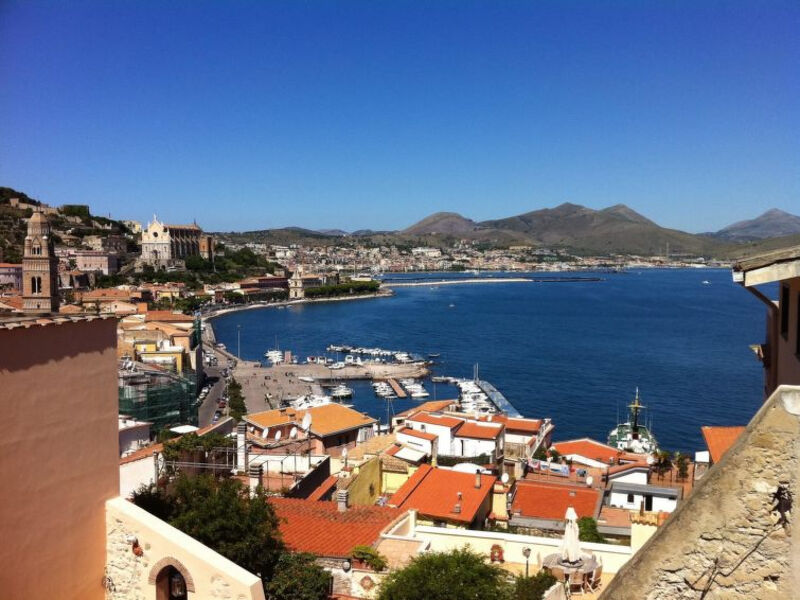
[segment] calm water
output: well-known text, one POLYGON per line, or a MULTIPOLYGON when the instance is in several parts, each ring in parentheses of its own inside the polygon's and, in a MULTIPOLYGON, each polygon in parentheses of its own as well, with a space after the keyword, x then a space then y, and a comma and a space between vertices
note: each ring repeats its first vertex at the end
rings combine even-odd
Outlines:
MULTIPOLYGON (((604 440, 638 387, 662 448, 690 451, 703 448, 700 425, 746 424, 761 403, 762 369, 747 345, 763 340, 764 307, 746 291, 732 282, 729 270, 645 270, 619 274, 603 274, 604 281, 589 283, 506 283, 399 288, 393 298, 302 305, 280 310, 272 308, 228 314, 213 321, 217 338, 231 349, 236 349, 236 326, 242 325, 241 357, 257 361, 278 340, 281 349, 288 349, 303 357, 322 353, 328 344, 347 344, 427 353, 442 353, 434 372, 445 375, 471 377, 473 364, 479 363, 481 377, 492 382, 527 417, 551 417, 556 425, 554 440, 586 436, 604 440)), ((366 384, 356 385, 356 407, 384 419, 387 409, 366 384)), ((439 385, 435 391, 438 398, 454 397, 454 390, 439 385)), ((396 412, 410 406, 413 401, 395 402, 396 412)))

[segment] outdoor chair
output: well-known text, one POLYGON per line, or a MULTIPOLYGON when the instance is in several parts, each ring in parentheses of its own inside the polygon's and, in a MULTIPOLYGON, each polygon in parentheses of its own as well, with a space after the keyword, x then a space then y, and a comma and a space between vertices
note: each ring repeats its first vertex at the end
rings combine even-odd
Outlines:
POLYGON ((569 579, 569 588, 571 594, 584 594, 584 573, 576 570, 570 574, 569 579))
POLYGON ((602 584, 601 580, 602 574, 603 569, 602 564, 598 564, 598 565, 593 571, 591 575, 591 580, 590 582, 592 591, 596 591, 602 584))
POLYGON ((551 574, 557 579, 555 580, 564 583, 567 577, 565 572, 562 568, 558 567, 550 567, 549 569, 551 574))

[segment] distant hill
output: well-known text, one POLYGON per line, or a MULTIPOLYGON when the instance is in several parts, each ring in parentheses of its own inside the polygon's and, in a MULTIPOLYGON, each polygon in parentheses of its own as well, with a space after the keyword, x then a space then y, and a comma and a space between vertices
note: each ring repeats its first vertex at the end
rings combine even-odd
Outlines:
POLYGON ((800 234, 800 217, 778 209, 771 209, 754 219, 737 222, 709 235, 719 239, 737 242, 742 242, 800 234))
POLYGON ((718 244, 713 240, 675 230, 663 228, 626 206, 620 204, 601 210, 596 210, 572 203, 565 203, 551 209, 542 209, 507 218, 480 222, 481 226, 524 233, 542 245, 567 247, 579 252, 598 253, 618 253, 652 255, 665 254, 667 245, 671 254, 709 254, 718 244))
POLYGON ((456 213, 450 212, 438 212, 431 215, 398 233, 406 235, 417 235, 434 234, 455 235, 469 233, 474 231, 479 228, 475 222, 456 213))
POLYGON ((340 229, 323 229, 321 230, 317 230, 317 232, 324 235, 335 236, 340 237, 349 235, 349 233, 340 229))

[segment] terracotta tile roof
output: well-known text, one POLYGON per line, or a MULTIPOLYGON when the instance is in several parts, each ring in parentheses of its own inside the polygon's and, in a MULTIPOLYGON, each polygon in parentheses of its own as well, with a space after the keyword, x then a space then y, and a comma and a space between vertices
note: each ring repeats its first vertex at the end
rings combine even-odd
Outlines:
POLYGON ((10 295, 6 296, 0 296, 0 303, 9 307, 16 310, 22 310, 23 306, 23 299, 21 295, 10 295))
POLYGON ((406 419, 407 422, 411 421, 412 422, 447 427, 451 429, 457 428, 463 424, 464 420, 459 418, 425 412, 419 412, 406 419))
POLYGON ((713 463, 719 462, 727 451, 736 441, 744 430, 745 426, 731 426, 727 427, 721 426, 703 426, 701 430, 710 454, 713 463))
POLYGON ((464 422, 462 426, 457 429, 456 437, 463 437, 488 440, 496 440, 502 435, 504 428, 501 423, 495 426, 488 424, 483 424, 472 422, 464 422))
POLYGON ((511 507, 512 514, 526 517, 553 520, 563 520, 568 507, 572 506, 579 517, 595 517, 595 513, 599 509, 602 490, 571 485, 552 484, 519 480, 516 484, 511 507))
POLYGON ((314 490, 308 497, 307 500, 312 501, 319 501, 324 497, 331 493, 336 487, 336 485, 339 479, 335 474, 326 478, 319 487, 314 490))
POLYGON ((259 427, 264 428, 293 423, 297 425, 301 424, 307 411, 312 415, 311 432, 318 436, 325 436, 374 424, 376 420, 364 414, 337 403, 331 403, 305 410, 298 410, 290 408, 284 409, 277 409, 246 415, 244 420, 259 427))
POLYGON ((389 500, 389 505, 404 509, 415 509, 423 516, 468 524, 472 522, 486 499, 491 493, 497 478, 490 475, 482 475, 480 489, 475 487, 476 475, 447 469, 434 468, 424 463, 397 491, 389 500), (461 492, 461 510, 457 513, 453 511, 455 506, 459 501, 457 492, 461 492))
POLYGON ((607 473, 610 477, 627 471, 640 469, 649 472, 649 465, 640 461, 639 463, 627 463, 613 466, 607 469, 607 473))
POLYGON ((495 420, 499 422, 504 422, 506 431, 513 432, 522 432, 534 434, 540 431, 542 424, 542 420, 538 419, 527 419, 509 418, 503 417, 502 419, 496 418, 495 420))
POLYGON ((68 304, 59 306, 59 314, 77 314, 84 313, 85 309, 80 306, 71 304, 68 304))
POLYGON ((126 300, 130 298, 131 292, 127 290, 123 290, 114 288, 103 288, 76 293, 76 298, 82 301, 92 300, 101 300, 105 299, 110 300, 117 300, 121 299, 126 300))
POLYGON ((620 451, 610 446, 589 438, 580 438, 582 439, 570 440, 556 443, 551 446, 563 456, 568 455, 577 455, 608 464, 616 462, 620 454, 620 451))
POLYGON ((0 268, 11 268, 22 269, 22 264, 12 263, 8 263, 0 262, 0 268))
POLYGON ((354 506, 343 512, 338 511, 337 502, 321 502, 298 499, 274 497, 270 500, 281 522, 279 527, 283 540, 292 551, 309 552, 322 557, 348 558, 355 545, 372 545, 378 538, 380 533, 404 512, 394 508, 374 506, 354 506))
POLYGON ((404 427, 396 432, 398 435, 403 434, 418 438, 427 440, 432 441, 436 440, 438 436, 429 432, 424 432, 413 429, 409 427, 404 427))
POLYGON ((169 311, 162 311, 158 310, 156 311, 148 311, 145 315, 145 321, 149 322, 153 321, 174 322, 194 322, 194 317, 180 313, 176 313, 169 311))
POLYGON ((425 402, 399 413, 395 415, 396 418, 409 417, 420 412, 437 412, 446 410, 450 406, 455 405, 458 401, 454 399, 452 400, 437 400, 425 402))
POLYGON ((60 325, 68 323, 87 321, 92 321, 97 319, 104 320, 114 318, 113 315, 64 315, 54 314, 50 316, 34 317, 16 314, 0 317, 0 329, 13 329, 21 327, 60 325))

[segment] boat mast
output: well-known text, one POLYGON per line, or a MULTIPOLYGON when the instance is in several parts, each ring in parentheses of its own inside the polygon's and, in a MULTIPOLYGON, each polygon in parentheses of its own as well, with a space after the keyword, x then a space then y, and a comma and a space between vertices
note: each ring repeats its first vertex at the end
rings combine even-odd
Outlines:
POLYGON ((640 404, 640 399, 638 386, 637 385, 635 398, 633 403, 628 406, 631 410, 632 420, 632 433, 638 433, 639 426, 638 421, 639 413, 641 409, 646 408, 640 404))

